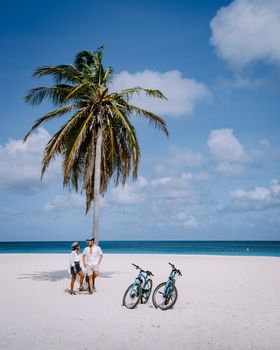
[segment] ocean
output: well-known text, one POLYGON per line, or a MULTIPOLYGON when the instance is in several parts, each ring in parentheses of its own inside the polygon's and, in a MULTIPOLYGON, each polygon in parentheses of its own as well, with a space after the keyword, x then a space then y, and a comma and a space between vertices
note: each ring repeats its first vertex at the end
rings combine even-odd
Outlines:
MULTIPOLYGON (((245 256, 280 256, 280 241, 100 241, 100 245, 104 253, 117 254, 185 254, 222 255, 245 256)), ((44 254, 69 253, 72 241, 56 241, 40 242, 0 242, 0 254, 9 253, 17 254, 24 253, 37 253, 44 254)), ((86 242, 80 242, 82 250, 86 246, 86 242)))

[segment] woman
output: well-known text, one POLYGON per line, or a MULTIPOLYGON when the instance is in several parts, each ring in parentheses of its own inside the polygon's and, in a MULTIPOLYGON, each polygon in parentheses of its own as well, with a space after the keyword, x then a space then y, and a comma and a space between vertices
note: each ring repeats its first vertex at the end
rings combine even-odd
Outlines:
POLYGON ((80 279, 80 284, 79 291, 83 291, 83 285, 84 275, 81 268, 80 263, 80 253, 79 255, 80 250, 80 246, 78 242, 75 242, 71 245, 72 251, 70 255, 70 266, 72 278, 71 279, 70 290, 70 294, 74 295, 76 294, 73 289, 74 289, 74 285, 76 280, 77 273, 79 275, 80 279))

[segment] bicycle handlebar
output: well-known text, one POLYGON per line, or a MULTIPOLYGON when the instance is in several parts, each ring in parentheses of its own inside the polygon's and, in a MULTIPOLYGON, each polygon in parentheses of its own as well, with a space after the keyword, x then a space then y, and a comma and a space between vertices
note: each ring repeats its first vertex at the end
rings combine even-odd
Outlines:
POLYGON ((154 276, 152 272, 147 270, 146 272, 148 276, 154 276))
POLYGON ((152 272, 147 270, 144 270, 137 265, 133 263, 132 264, 136 269, 140 269, 140 271, 145 273, 149 276, 154 276, 152 272))
POLYGON ((169 262, 169 264, 176 273, 178 273, 179 276, 182 276, 182 274, 180 270, 175 267, 175 265, 169 262))

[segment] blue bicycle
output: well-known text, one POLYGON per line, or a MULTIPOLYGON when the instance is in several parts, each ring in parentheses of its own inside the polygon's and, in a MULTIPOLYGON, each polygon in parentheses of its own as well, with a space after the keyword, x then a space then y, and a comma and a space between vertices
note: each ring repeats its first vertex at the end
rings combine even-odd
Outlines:
POLYGON ((182 275, 181 271, 176 268, 173 264, 169 263, 169 264, 172 268, 172 270, 167 281, 160 284, 156 287, 153 293, 152 300, 155 307, 156 308, 160 308, 161 310, 165 310, 169 309, 174 306, 177 300, 178 296, 178 292, 176 287, 175 286, 175 281, 176 275, 181 276, 183 276, 182 275))
POLYGON ((123 305, 130 309, 132 309, 136 307, 141 300, 142 305, 143 304, 147 303, 151 294, 153 283, 151 279, 148 277, 153 276, 154 276, 152 272, 147 270, 147 271, 144 270, 137 265, 133 264, 132 265, 138 270, 140 270, 134 282, 127 289, 124 294, 123 299, 123 305))

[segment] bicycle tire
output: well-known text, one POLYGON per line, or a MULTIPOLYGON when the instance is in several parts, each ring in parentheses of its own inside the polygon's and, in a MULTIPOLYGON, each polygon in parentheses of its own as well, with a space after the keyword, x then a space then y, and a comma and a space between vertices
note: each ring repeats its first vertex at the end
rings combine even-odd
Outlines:
POLYGON ((133 301, 130 305, 126 300, 126 299, 130 291, 134 285, 135 284, 131 284, 127 289, 124 294, 123 299, 123 306, 125 306, 129 309, 132 309, 136 307, 141 299, 142 293, 142 289, 140 285, 137 285, 138 295, 133 298, 133 301))
POLYGON ((171 286, 169 287, 173 289, 172 294, 174 293, 173 300, 170 301, 170 300, 172 296, 170 293, 168 299, 167 298, 163 299, 163 303, 158 303, 156 299, 156 297, 159 291, 162 287, 164 288, 166 284, 166 282, 162 282, 156 287, 153 293, 152 300, 155 307, 155 308, 159 308, 164 311, 169 309, 173 307, 175 304, 177 300, 178 296, 178 292, 176 286, 173 284, 169 285, 171 286), (166 303, 167 300, 167 305, 166 303))
POLYGON ((142 304, 146 304, 148 301, 150 297, 152 291, 153 283, 151 279, 148 279, 148 280, 145 286, 145 289, 142 289, 141 302, 142 304), (148 288, 147 290, 147 285, 150 284, 148 288))

